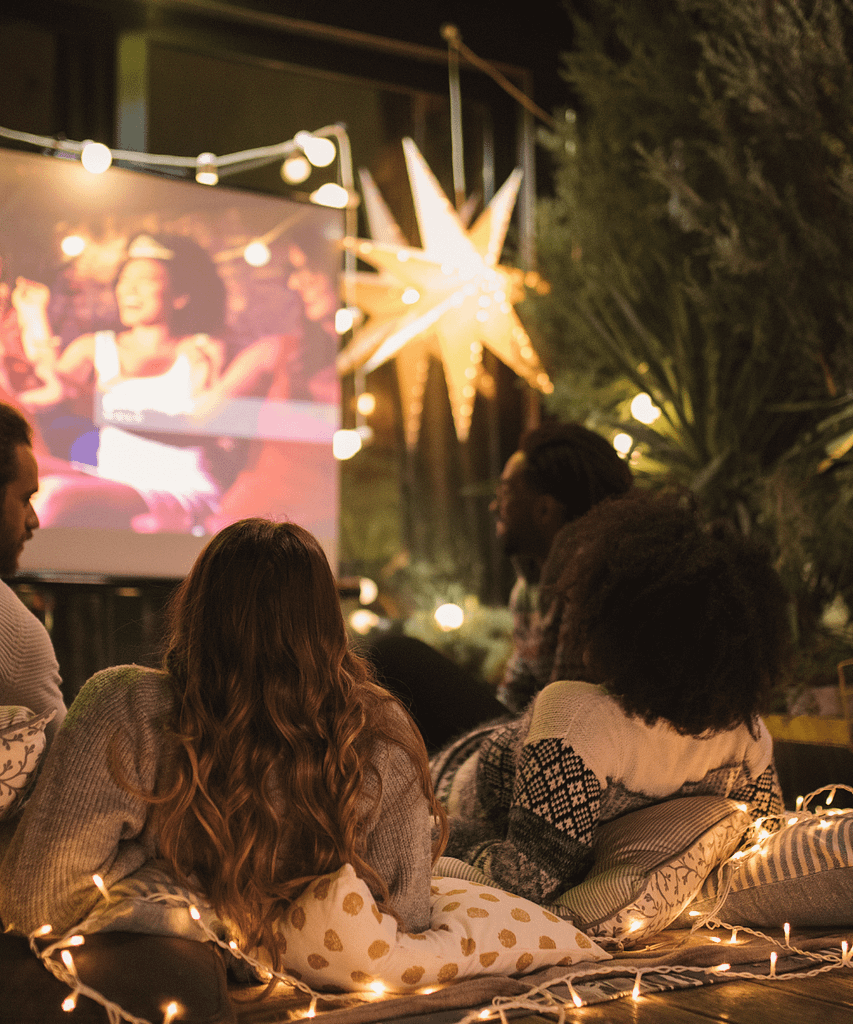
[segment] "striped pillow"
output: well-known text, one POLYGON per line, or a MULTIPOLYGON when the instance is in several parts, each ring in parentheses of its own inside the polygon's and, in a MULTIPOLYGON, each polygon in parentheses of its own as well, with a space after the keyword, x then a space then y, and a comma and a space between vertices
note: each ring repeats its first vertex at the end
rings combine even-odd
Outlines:
POLYGON ((853 926, 853 810, 834 815, 798 815, 797 819, 772 835, 760 848, 726 867, 721 881, 715 873, 710 876, 690 909, 702 914, 711 913, 726 924, 759 927, 782 927, 786 922, 799 927, 853 926), (721 907, 715 910, 718 893, 730 877, 731 887, 721 907))
POLYGON ((629 813, 603 825, 596 836, 594 865, 583 881, 562 895, 550 909, 563 915, 570 915, 575 924, 595 938, 640 941, 668 927, 694 898, 713 869, 733 853, 753 818, 743 804, 715 795, 676 798, 629 813))

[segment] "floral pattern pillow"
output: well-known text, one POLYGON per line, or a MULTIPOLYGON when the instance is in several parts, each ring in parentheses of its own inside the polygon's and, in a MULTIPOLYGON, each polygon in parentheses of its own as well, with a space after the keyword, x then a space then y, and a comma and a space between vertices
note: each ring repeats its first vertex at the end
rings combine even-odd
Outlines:
POLYGON ((36 716, 29 708, 15 706, 2 706, 0 710, 0 821, 9 818, 21 809, 35 780, 38 766, 46 745, 45 726, 52 720, 56 713, 55 709, 36 716))

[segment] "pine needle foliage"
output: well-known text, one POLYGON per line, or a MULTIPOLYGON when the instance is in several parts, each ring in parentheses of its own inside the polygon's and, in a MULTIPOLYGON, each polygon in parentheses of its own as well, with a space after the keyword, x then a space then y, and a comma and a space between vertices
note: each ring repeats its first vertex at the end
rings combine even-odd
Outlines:
POLYGON ((853 415, 853 0, 598 0, 590 16, 575 16, 574 50, 565 57, 565 76, 575 101, 555 132, 542 137, 554 156, 555 196, 540 205, 540 259, 552 292, 529 311, 555 380, 554 411, 627 431, 636 441, 638 473, 652 482, 674 481, 694 489, 710 515, 733 518, 744 531, 763 533, 775 546, 786 581, 796 596, 803 644, 815 641, 823 608, 840 596, 853 607, 853 415), (648 392, 663 413, 652 427, 628 421, 627 402, 639 391, 648 392))

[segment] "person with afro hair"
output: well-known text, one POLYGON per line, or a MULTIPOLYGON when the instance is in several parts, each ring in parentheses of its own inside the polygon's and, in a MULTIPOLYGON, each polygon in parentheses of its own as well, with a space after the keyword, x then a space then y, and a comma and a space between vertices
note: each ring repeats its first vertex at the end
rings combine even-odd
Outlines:
POLYGON ((690 497, 634 492, 615 501, 601 502, 574 524, 571 537, 572 557, 555 586, 568 608, 571 627, 563 641, 585 667, 585 681, 557 680, 543 689, 520 718, 457 741, 432 759, 432 771, 437 793, 451 816, 447 854, 481 869, 495 885, 544 904, 581 880, 593 863, 593 848, 599 826, 630 811, 679 796, 717 795, 748 803, 757 815, 774 815, 784 809, 769 732, 759 716, 773 687, 785 677, 790 652, 788 597, 764 549, 756 543, 725 529, 702 525, 690 497))

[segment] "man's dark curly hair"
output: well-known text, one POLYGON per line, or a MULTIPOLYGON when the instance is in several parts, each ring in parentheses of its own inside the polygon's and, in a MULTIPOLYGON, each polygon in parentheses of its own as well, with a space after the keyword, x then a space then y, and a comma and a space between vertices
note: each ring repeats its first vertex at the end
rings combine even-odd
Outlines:
POLYGON ((786 674, 790 649, 788 597, 764 547, 725 528, 704 527, 689 500, 675 495, 658 496, 640 491, 598 505, 575 523, 573 533, 576 553, 560 583, 572 607, 573 636, 566 639, 586 662, 589 680, 604 685, 628 711, 652 725, 661 718, 686 735, 717 732, 745 724, 753 732, 769 691, 786 674))
POLYGON ((628 465, 602 436, 577 423, 547 423, 526 432, 519 441, 518 448, 525 456, 525 472, 527 483, 536 490, 552 496, 565 507, 567 522, 576 519, 605 498, 621 495, 632 487, 633 479, 628 465))
POLYGON ((4 403, 0 403, 0 499, 4 496, 7 485, 16 478, 18 471, 18 461, 17 450, 19 445, 31 446, 32 442, 32 430, 30 425, 17 409, 4 403))

